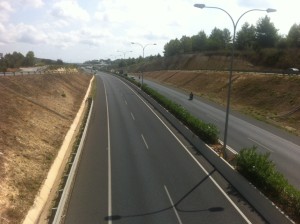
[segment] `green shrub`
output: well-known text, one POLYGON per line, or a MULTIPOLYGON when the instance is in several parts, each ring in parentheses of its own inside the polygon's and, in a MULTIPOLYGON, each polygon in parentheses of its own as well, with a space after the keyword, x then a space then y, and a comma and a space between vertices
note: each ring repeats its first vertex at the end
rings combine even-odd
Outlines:
POLYGON ((236 169, 268 197, 273 199, 273 201, 280 205, 281 208, 292 216, 296 217, 300 217, 300 191, 288 183, 287 179, 285 179, 283 175, 277 171, 274 162, 269 159, 269 153, 261 154, 257 153, 255 146, 251 148, 245 148, 240 151, 236 158, 236 169))

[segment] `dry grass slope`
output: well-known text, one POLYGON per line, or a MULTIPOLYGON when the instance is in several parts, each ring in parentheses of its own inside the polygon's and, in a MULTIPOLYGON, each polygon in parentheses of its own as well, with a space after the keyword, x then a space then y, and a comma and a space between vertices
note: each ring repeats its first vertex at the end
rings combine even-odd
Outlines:
POLYGON ((0 223, 20 223, 26 214, 32 204, 37 193, 46 175, 75 116, 88 87, 91 76, 78 73, 70 74, 55 74, 33 75, 10 77, 0 77, 0 96, 1 94, 0 106, 1 110, 0 115, 0 223))

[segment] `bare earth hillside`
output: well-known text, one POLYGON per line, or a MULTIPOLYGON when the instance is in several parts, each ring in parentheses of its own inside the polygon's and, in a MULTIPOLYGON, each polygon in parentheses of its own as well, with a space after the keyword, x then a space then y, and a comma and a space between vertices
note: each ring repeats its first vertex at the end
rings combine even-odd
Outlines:
MULTIPOLYGON (((253 116, 259 119, 272 123, 296 134, 300 136, 300 76, 287 76, 271 74, 245 73, 234 73, 233 78, 231 101, 231 108, 253 116)), ((195 94, 224 105, 226 105, 228 76, 228 72, 206 71, 165 71, 149 72, 145 73, 145 78, 149 79, 179 88, 188 92, 192 90, 195 94)))
POLYGON ((1 76, 0 79, 0 174, 0 223, 20 223, 33 203, 35 197, 41 185, 44 180, 53 161, 72 122, 79 108, 88 87, 91 76, 75 72, 70 74, 43 74, 19 76, 1 76))

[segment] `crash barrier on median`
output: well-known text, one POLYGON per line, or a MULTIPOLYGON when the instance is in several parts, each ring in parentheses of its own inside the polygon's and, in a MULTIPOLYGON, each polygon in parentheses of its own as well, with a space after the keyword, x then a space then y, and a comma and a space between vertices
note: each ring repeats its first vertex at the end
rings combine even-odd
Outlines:
POLYGON ((164 108, 152 98, 135 85, 125 79, 122 79, 127 83, 133 88, 141 95, 157 110, 188 140, 218 171, 222 175, 261 215, 268 223, 291 223, 291 221, 267 198, 240 174, 234 170, 223 160, 215 153, 197 136, 184 125, 164 108))

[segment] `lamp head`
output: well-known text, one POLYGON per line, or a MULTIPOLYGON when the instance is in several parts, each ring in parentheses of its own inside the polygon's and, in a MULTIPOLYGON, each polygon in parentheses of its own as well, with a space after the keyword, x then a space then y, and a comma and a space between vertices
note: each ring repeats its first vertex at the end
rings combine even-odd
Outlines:
POLYGON ((265 11, 267 11, 267 13, 270 13, 278 11, 275 9, 269 8, 265 11))
POLYGON ((201 9, 205 8, 205 4, 194 4, 194 7, 201 8, 201 9))

